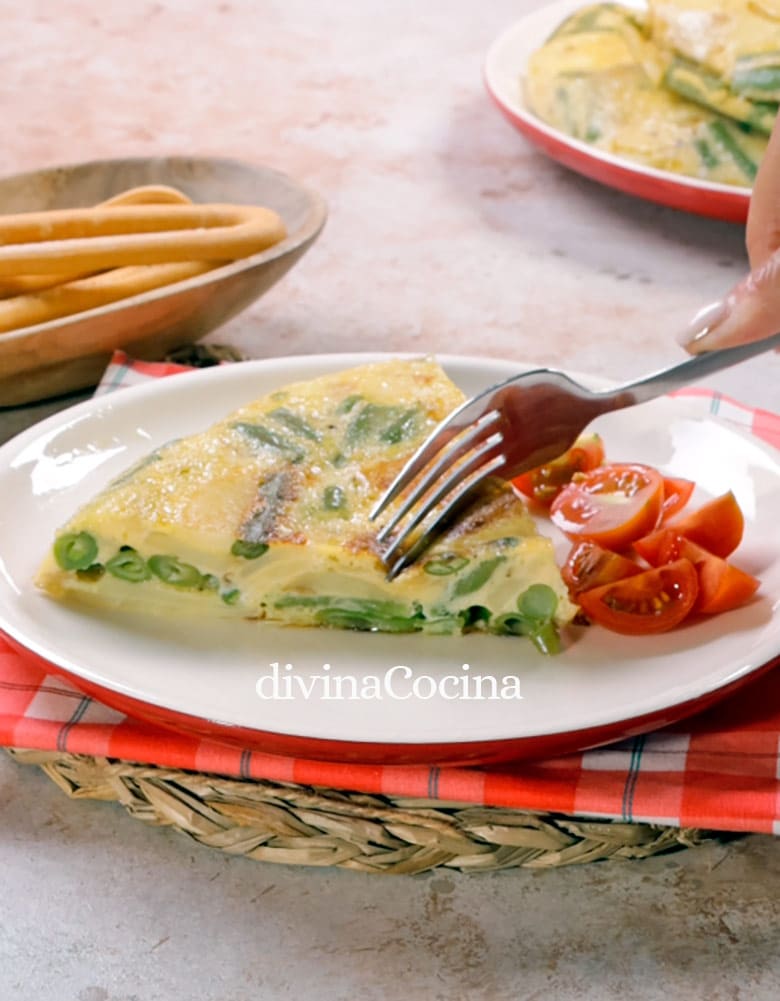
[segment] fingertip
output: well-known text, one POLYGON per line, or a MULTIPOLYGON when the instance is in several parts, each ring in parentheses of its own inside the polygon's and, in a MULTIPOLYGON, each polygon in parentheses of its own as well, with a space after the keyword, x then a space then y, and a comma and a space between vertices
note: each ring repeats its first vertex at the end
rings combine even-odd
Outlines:
POLYGON ((692 354, 709 349, 712 334, 726 320, 729 311, 726 300, 718 300, 699 310, 685 329, 676 336, 677 342, 692 354))

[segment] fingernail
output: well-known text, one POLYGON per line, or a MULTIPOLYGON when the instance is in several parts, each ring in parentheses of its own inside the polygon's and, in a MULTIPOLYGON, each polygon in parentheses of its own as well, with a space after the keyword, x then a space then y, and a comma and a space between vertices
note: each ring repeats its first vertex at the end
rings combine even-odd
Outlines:
POLYGON ((678 335, 677 342, 684 346, 700 342, 725 320, 729 313, 726 300, 719 300, 700 310, 691 321, 686 329, 678 335))

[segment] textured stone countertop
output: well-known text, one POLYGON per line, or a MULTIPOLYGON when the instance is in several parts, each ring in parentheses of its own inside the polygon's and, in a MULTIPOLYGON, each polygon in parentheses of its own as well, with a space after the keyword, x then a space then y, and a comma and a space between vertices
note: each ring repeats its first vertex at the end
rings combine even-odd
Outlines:
MULTIPOLYGON (((0 1, 0 101, 4 110, 0 174, 98 157, 209 153, 261 162, 295 175, 325 196, 331 212, 323 236, 292 273, 253 307, 212 336, 255 357, 352 350, 413 350, 508 357, 617 379, 640 374, 684 357, 673 336, 698 308, 724 293, 746 268, 741 228, 641 202, 586 181, 545 159, 503 120, 484 93, 480 68, 489 43, 509 22, 540 5, 529 0, 395 2, 275 0, 68 0, 0 1)), ((228 858, 132 820, 114 805, 69 801, 43 774, 0 757, 0 997, 4 1001, 205 1001, 213 998, 434 999, 590 1001, 684 999, 774 1001, 780 994, 776 928, 780 912, 780 846, 758 835, 640 862, 544 872, 516 871, 470 878, 449 874, 384 880, 349 872, 304 870, 228 858)), ((773 354, 721 375, 710 384, 753 405, 779 409, 780 355, 773 354)), ((49 404, 2 415, 6 435, 53 408, 49 404)))

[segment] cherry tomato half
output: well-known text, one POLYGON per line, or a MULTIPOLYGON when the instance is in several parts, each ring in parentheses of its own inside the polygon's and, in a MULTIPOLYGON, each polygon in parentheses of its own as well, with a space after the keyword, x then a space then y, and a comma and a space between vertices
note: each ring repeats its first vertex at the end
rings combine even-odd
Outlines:
POLYGON ((644 635, 664 632, 677 626, 693 609, 698 593, 698 580, 696 570, 688 559, 680 559, 674 562, 610 584, 581 593, 578 597, 579 605, 591 621, 619 633, 629 635, 644 635))
POLYGON ((599 434, 589 433, 580 436, 569 450, 551 462, 531 470, 515 478, 512 482, 518 490, 541 506, 548 508, 565 485, 569 483, 576 474, 590 471, 603 463, 605 456, 603 442, 599 434))
MULTIPOLYGON (((725 559, 737 548, 742 539, 744 528, 744 518, 733 493, 729 492, 716 498, 682 518, 673 520, 668 527, 713 554, 725 559)), ((638 553, 652 565, 658 565, 657 550, 664 538, 665 525, 662 529, 636 541, 634 547, 638 553)))
POLYGON ((584 540, 574 544, 561 571, 562 577, 568 588, 570 594, 573 598, 581 592, 605 585, 643 572, 643 568, 633 561, 624 556, 605 549, 593 542, 584 540))
POLYGON ((660 519, 664 494, 663 477, 656 469, 642 464, 607 464, 576 478, 564 488, 552 504, 550 515, 554 524, 573 541, 586 540, 595 542, 607 549, 620 550, 653 531, 660 519))
POLYGON ((667 564, 682 558, 690 561, 694 566, 698 575, 699 592, 694 611, 706 614, 716 614, 736 608, 746 603, 758 589, 761 581, 680 535, 673 528, 657 533, 661 538, 656 554, 657 565, 667 564))

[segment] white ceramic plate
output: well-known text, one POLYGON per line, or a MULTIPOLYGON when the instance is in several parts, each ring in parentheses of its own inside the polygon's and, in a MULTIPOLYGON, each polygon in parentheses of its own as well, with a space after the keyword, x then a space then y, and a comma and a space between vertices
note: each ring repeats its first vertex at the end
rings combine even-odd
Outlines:
MULTIPOLYGON (((705 181, 648 167, 604 152, 573 138, 541 121, 524 106, 522 82, 530 55, 540 47, 559 24, 578 9, 587 5, 593 0, 557 0, 524 17, 501 34, 490 47, 484 66, 485 83, 489 93, 508 120, 530 140, 549 155, 572 169, 606 185, 646 199, 687 211, 737 222, 745 222, 751 189, 705 181)), ((621 0, 623 6, 643 10, 647 6, 642 0, 621 0)))
MULTIPOLYGON (((57 604, 36 590, 30 581, 58 526, 108 481, 155 446, 204 427, 241 404, 287 383, 384 357, 375 355, 331 355, 277 359, 220 367, 98 397, 37 425, 0 448, 0 628, 19 644, 117 705, 131 699, 153 716, 174 715, 231 732, 289 735, 302 740, 379 743, 388 748, 439 745, 488 744, 578 733, 606 727, 660 713, 662 720, 675 718, 674 707, 692 704, 750 675, 780 652, 780 621, 773 611, 780 601, 780 466, 777 452, 717 417, 700 419, 700 400, 666 398, 598 420, 611 459, 644 461, 699 483, 693 503, 733 488, 748 522, 738 562, 763 580, 760 600, 742 609, 656 637, 626 638, 595 628, 581 631, 561 656, 545 659, 523 640, 475 635, 445 638, 363 634, 330 630, 279 628, 256 622, 206 624, 97 614, 57 604), (523 699, 473 699, 434 697, 326 699, 319 685, 314 697, 262 698, 255 693, 258 678, 272 674, 272 663, 292 664, 292 672, 308 683, 330 663, 331 674, 384 677, 389 669, 404 664, 416 678, 464 674, 516 678, 523 699)), ((440 357, 452 378, 469 394, 516 373, 522 366, 515 362, 440 357)), ((400 694, 408 694, 401 675, 397 673, 400 694)))

